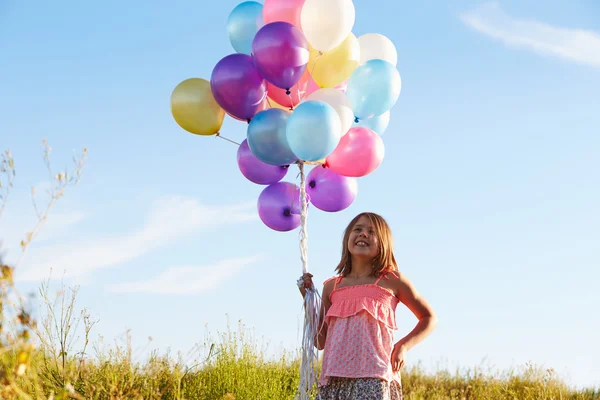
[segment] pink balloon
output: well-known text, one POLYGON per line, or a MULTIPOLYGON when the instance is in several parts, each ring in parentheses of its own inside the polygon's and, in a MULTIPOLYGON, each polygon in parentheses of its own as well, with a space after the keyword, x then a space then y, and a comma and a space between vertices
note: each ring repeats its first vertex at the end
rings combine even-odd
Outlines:
POLYGON ((290 88, 290 94, 286 94, 286 89, 280 88, 268 82, 267 83, 267 91, 268 97, 280 105, 286 107, 295 107, 309 94, 308 90, 311 81, 315 85, 316 85, 312 79, 307 69, 305 69, 297 84, 290 88))
POLYGON ((340 175, 351 177, 361 177, 369 174, 379 167, 384 157, 384 143, 380 136, 368 128, 362 127, 353 127, 342 137, 337 147, 326 159, 326 166, 340 175))
POLYGON ((282 21, 287 22, 295 26, 299 29, 301 29, 301 10, 306 0, 265 0, 263 6, 263 17, 264 25, 273 22, 282 21))

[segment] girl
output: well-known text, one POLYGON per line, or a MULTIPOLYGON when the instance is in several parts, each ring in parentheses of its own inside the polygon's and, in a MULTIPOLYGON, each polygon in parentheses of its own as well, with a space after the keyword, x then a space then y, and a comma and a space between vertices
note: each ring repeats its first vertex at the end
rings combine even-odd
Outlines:
MULTIPOLYGON (((317 400, 402 400, 400 369, 404 366, 406 352, 430 334, 437 324, 437 319, 431 307, 418 293, 408 279, 399 272, 393 251, 391 230, 383 217, 373 213, 361 213, 352 220, 345 231, 342 246, 342 258, 336 269, 339 275, 325 281, 322 293, 321 327, 315 341, 317 349, 324 350, 317 400), (399 301, 407 306, 419 320, 415 328, 406 336, 393 344, 393 332, 396 328, 395 310, 399 301)), ((312 274, 304 274, 299 282, 300 291, 304 297, 307 288, 313 287, 312 274)))

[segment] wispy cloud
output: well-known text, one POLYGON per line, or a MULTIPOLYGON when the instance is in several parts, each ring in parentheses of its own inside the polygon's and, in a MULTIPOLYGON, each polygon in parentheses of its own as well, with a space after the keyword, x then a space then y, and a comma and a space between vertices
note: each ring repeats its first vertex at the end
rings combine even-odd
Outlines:
POLYGON ((568 61, 600 68, 600 33, 588 30, 563 28, 532 20, 518 19, 508 15, 495 3, 487 3, 460 15, 461 20, 468 26, 479 32, 501 41, 507 46, 526 49, 540 54, 554 56, 568 61))
MULTIPOLYGON (((32 209, 29 213, 24 211, 22 207, 15 212, 10 207, 0 220, 0 239, 9 252, 11 257, 9 258, 15 258, 20 248, 19 245, 20 241, 24 239, 28 231, 33 230, 37 223, 37 220, 32 209)), ((38 243, 57 238, 69 231, 75 225, 84 219, 85 215, 82 211, 72 211, 54 212, 49 215, 43 226, 38 236, 36 236, 35 242, 38 243)))
POLYGON ((95 270, 111 267, 137 258, 156 248, 167 245, 181 237, 210 227, 253 220, 257 218, 254 203, 214 206, 205 205, 194 199, 179 197, 166 197, 154 202, 142 227, 129 233, 111 235, 104 237, 70 241, 63 244, 38 248, 29 255, 16 273, 16 278, 20 281, 37 281, 48 278, 50 269, 65 271, 64 278, 80 278, 95 270))
POLYGON ((224 259, 213 265, 199 266, 174 266, 167 269, 153 279, 142 281, 116 284, 109 286, 109 291, 121 293, 141 293, 164 294, 178 294, 183 295, 196 294, 217 288, 222 282, 240 273, 246 267, 263 259, 261 255, 249 257, 224 259))

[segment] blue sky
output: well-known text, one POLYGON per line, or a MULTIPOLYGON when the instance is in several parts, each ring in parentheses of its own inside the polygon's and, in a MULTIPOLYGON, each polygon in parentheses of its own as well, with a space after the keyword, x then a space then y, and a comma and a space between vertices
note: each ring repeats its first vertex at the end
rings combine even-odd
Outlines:
MULTIPOLYGON (((380 169, 359 180, 358 198, 348 210, 334 214, 311 210, 309 221, 309 268, 319 283, 334 273, 345 225, 358 211, 371 210, 383 214, 392 226, 400 267, 437 310, 441 322, 432 336, 408 354, 408 364, 421 362, 426 368, 489 365, 502 369, 532 361, 554 368, 575 385, 600 385, 598 319, 600 268, 600 167, 600 112, 600 8, 591 0, 567 2, 399 2, 386 0, 374 3, 356 0, 355 34, 382 33, 396 44, 403 87, 384 138, 386 153, 380 169)), ((18 241, 34 222, 29 193, 31 185, 43 188, 46 182, 41 146, 42 137, 51 143, 56 168, 69 164, 73 151, 86 145, 90 152, 83 179, 57 206, 17 275, 22 292, 35 291, 52 266, 58 279, 65 268, 69 284, 81 284, 78 302, 100 320, 95 332, 110 342, 130 329, 140 353, 152 348, 188 352, 209 333, 213 335, 240 320, 274 351, 298 348, 301 300, 294 283, 301 272, 297 232, 280 233, 269 230, 257 219, 256 200, 262 188, 246 180, 237 169, 235 145, 213 138, 197 137, 181 130, 170 116, 169 97, 176 84, 192 76, 208 79, 216 61, 233 51, 224 26, 236 0, 123 3, 119 1, 40 3, 11 0, 0 4, 0 148, 10 148, 17 162, 18 178, 0 225, 0 235, 10 261, 18 257, 18 241)), ((239 142, 245 135, 245 124, 227 118, 222 133, 239 142)), ((406 310, 398 309, 399 337, 411 330, 416 321, 406 310)))

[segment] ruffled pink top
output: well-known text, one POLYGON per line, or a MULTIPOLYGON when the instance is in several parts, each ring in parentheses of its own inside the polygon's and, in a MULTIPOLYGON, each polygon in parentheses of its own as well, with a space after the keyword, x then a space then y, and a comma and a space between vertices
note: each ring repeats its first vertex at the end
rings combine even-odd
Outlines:
POLYGON ((388 381, 396 380, 400 383, 400 375, 392 371, 391 362, 394 332, 397 328, 396 324, 395 311, 399 301, 391 292, 378 285, 380 278, 373 284, 359 285, 336 288, 343 277, 339 276, 327 280, 336 279, 335 285, 330 297, 331 305, 325 317, 328 328, 322 363, 322 369, 319 386, 326 385, 329 377, 363 378, 372 377, 378 378, 388 381))

